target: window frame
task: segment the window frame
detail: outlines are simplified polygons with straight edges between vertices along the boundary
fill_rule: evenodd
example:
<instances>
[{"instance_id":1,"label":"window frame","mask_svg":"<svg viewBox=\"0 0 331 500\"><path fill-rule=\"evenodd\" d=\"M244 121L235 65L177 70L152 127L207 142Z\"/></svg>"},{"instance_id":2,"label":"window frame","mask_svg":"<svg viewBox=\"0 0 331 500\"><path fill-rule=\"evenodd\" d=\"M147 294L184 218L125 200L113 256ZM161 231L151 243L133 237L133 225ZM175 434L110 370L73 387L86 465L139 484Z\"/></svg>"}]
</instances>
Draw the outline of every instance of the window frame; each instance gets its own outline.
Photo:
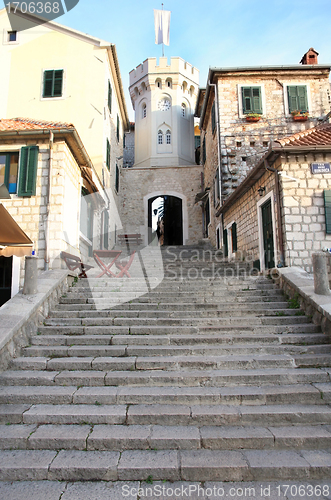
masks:
<instances>
[{"instance_id":1,"label":"window frame","mask_svg":"<svg viewBox=\"0 0 331 500\"><path fill-rule=\"evenodd\" d=\"M164 135L162 131L163 130L159 130L157 134L158 138L157 144L159 145L163 145L164 141L163 140L163 135Z\"/></svg>"},{"instance_id":2,"label":"window frame","mask_svg":"<svg viewBox=\"0 0 331 500\"><path fill-rule=\"evenodd\" d=\"M46 69L42 70L42 78L41 95L41 99L44 100L53 100L51 101L63 99L65 98L65 72L64 68L59 68L57 69ZM55 76L55 72L59 72L60 71L62 72L61 91L61 95L45 95L46 75L47 72L53 72L52 91L53 94L54 90L54 85L55 83L54 78Z\"/></svg>"},{"instance_id":3,"label":"window frame","mask_svg":"<svg viewBox=\"0 0 331 500\"><path fill-rule=\"evenodd\" d=\"M239 118L246 118L247 114L255 112L253 111L249 111L245 112L244 110L243 101L243 93L242 89L245 88L251 88L256 87L260 88L261 108L261 113L257 113L261 115L261 117L265 115L266 111L266 106L265 87L264 83L254 84L254 82L250 83L242 84L238 84L237 89L237 93L239 113Z\"/></svg>"},{"instance_id":4,"label":"window frame","mask_svg":"<svg viewBox=\"0 0 331 500\"><path fill-rule=\"evenodd\" d=\"M290 114L294 111L296 111L309 112L308 95L307 84L302 84L304 85L287 85L286 89L287 91L287 97L288 113ZM298 94L298 88L300 88L304 89L305 93L305 106L301 106L299 103L300 96ZM290 95L290 89L296 89L296 104L292 110L292 105Z\"/></svg>"},{"instance_id":5,"label":"window frame","mask_svg":"<svg viewBox=\"0 0 331 500\"><path fill-rule=\"evenodd\" d=\"M169 129L166 131L165 138L165 144L167 145L171 145L171 132Z\"/></svg>"},{"instance_id":6,"label":"window frame","mask_svg":"<svg viewBox=\"0 0 331 500\"><path fill-rule=\"evenodd\" d=\"M301 81L294 81L292 82L284 82L283 87L283 88L284 109L286 117L290 117L291 115L288 97L288 87L292 87L305 86L306 88L306 92L307 102L308 112L311 113L312 106L311 97L311 95L310 82L304 83Z\"/></svg>"}]
</instances>

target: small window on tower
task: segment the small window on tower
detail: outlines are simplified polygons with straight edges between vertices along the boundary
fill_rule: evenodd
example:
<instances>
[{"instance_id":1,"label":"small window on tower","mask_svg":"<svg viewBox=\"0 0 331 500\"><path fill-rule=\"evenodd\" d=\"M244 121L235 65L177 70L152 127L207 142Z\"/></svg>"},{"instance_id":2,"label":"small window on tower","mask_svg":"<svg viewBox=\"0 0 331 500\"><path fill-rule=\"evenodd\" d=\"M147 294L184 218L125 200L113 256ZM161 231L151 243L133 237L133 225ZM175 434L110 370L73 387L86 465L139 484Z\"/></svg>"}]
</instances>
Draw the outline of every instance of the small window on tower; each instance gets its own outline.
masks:
<instances>
[{"instance_id":1,"label":"small window on tower","mask_svg":"<svg viewBox=\"0 0 331 500\"><path fill-rule=\"evenodd\" d=\"M181 109L181 113L182 117L185 117L186 115L186 105L183 103L182 102Z\"/></svg>"},{"instance_id":2,"label":"small window on tower","mask_svg":"<svg viewBox=\"0 0 331 500\"><path fill-rule=\"evenodd\" d=\"M10 42L16 42L17 40L17 31L8 31L8 36L7 41Z\"/></svg>"},{"instance_id":3,"label":"small window on tower","mask_svg":"<svg viewBox=\"0 0 331 500\"><path fill-rule=\"evenodd\" d=\"M170 130L167 130L166 135L166 144L169 145L171 144L171 134Z\"/></svg>"},{"instance_id":4,"label":"small window on tower","mask_svg":"<svg viewBox=\"0 0 331 500\"><path fill-rule=\"evenodd\" d=\"M147 114L147 109L146 104L143 104L142 109L142 118L146 118Z\"/></svg>"},{"instance_id":5,"label":"small window on tower","mask_svg":"<svg viewBox=\"0 0 331 500\"><path fill-rule=\"evenodd\" d=\"M163 134L161 130L159 130L158 135L158 144L161 145L163 144Z\"/></svg>"}]
</instances>

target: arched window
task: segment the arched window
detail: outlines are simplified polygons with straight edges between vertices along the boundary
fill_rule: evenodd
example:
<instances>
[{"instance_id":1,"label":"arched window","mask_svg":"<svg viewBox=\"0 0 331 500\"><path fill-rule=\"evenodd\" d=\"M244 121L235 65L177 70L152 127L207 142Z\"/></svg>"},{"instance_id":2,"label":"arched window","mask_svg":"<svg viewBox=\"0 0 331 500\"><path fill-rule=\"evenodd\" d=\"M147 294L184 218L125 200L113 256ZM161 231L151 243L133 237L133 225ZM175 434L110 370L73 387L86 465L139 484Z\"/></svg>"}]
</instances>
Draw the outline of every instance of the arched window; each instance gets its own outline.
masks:
<instances>
[{"instance_id":1,"label":"arched window","mask_svg":"<svg viewBox=\"0 0 331 500\"><path fill-rule=\"evenodd\" d=\"M172 88L172 79L170 78L169 77L166 81L166 85L168 88Z\"/></svg>"},{"instance_id":2,"label":"arched window","mask_svg":"<svg viewBox=\"0 0 331 500\"><path fill-rule=\"evenodd\" d=\"M158 144L161 145L163 144L163 133L160 129L158 132Z\"/></svg>"},{"instance_id":3,"label":"arched window","mask_svg":"<svg viewBox=\"0 0 331 500\"><path fill-rule=\"evenodd\" d=\"M167 130L166 135L166 144L169 145L171 144L171 134L170 130Z\"/></svg>"},{"instance_id":4,"label":"arched window","mask_svg":"<svg viewBox=\"0 0 331 500\"><path fill-rule=\"evenodd\" d=\"M162 88L162 82L160 78L156 79L155 83L156 87L161 88Z\"/></svg>"},{"instance_id":5,"label":"arched window","mask_svg":"<svg viewBox=\"0 0 331 500\"><path fill-rule=\"evenodd\" d=\"M142 118L146 118L147 114L147 108L145 102L142 106Z\"/></svg>"},{"instance_id":6,"label":"arched window","mask_svg":"<svg viewBox=\"0 0 331 500\"><path fill-rule=\"evenodd\" d=\"M182 103L181 108L181 113L182 117L185 117L186 115L186 107L185 103Z\"/></svg>"}]
</instances>

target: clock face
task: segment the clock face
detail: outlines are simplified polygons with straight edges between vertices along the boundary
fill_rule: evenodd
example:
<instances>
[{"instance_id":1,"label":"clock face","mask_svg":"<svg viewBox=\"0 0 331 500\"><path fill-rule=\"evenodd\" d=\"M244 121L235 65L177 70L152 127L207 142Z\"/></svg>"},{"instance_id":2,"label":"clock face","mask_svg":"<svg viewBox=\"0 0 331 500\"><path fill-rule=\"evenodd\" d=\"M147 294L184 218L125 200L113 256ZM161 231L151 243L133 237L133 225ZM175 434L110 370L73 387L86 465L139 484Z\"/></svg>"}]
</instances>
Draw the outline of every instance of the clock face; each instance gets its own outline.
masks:
<instances>
[{"instance_id":1,"label":"clock face","mask_svg":"<svg viewBox=\"0 0 331 500\"><path fill-rule=\"evenodd\" d=\"M164 111L169 110L171 106L171 102L167 99L163 99L158 102L158 109L162 111Z\"/></svg>"}]
</instances>

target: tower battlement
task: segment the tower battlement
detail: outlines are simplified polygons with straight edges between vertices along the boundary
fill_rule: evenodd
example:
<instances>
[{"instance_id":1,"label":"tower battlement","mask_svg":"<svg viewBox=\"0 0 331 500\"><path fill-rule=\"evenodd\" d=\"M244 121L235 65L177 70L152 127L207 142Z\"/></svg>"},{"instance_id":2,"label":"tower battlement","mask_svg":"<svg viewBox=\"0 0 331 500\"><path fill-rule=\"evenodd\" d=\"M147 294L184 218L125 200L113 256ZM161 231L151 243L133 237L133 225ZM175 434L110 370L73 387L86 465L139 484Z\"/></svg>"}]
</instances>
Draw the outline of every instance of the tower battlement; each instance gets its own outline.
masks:
<instances>
[{"instance_id":1,"label":"tower battlement","mask_svg":"<svg viewBox=\"0 0 331 500\"><path fill-rule=\"evenodd\" d=\"M197 84L199 83L199 70L179 57L171 57L171 61L169 66L167 57L159 57L159 64L157 64L157 58L149 58L130 72L130 86L139 84L140 80L144 79L147 75L170 74L181 74L185 78Z\"/></svg>"}]
</instances>

